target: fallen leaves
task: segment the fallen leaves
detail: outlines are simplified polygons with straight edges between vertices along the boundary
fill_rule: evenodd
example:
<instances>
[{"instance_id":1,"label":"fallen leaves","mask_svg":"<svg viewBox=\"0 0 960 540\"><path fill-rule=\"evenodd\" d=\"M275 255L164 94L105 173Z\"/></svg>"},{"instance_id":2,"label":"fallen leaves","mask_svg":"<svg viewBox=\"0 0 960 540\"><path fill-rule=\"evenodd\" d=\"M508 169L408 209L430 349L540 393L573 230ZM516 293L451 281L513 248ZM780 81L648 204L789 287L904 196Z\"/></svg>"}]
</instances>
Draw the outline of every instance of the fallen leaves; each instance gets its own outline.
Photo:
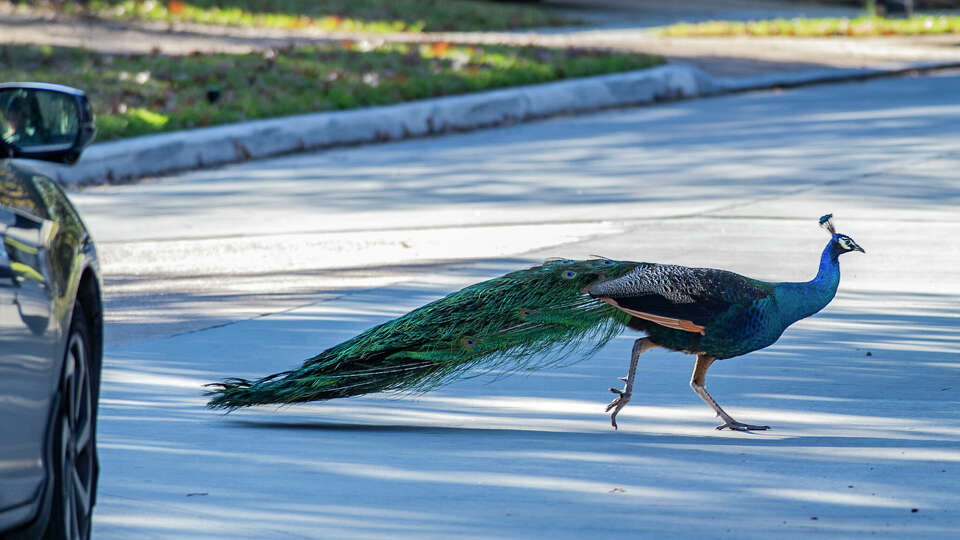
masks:
<instances>
[{"instance_id":1,"label":"fallen leaves","mask_svg":"<svg viewBox=\"0 0 960 540\"><path fill-rule=\"evenodd\" d=\"M177 0L169 0L167 8L170 13L177 16L182 16L185 10L185 6L184 2Z\"/></svg>"}]
</instances>

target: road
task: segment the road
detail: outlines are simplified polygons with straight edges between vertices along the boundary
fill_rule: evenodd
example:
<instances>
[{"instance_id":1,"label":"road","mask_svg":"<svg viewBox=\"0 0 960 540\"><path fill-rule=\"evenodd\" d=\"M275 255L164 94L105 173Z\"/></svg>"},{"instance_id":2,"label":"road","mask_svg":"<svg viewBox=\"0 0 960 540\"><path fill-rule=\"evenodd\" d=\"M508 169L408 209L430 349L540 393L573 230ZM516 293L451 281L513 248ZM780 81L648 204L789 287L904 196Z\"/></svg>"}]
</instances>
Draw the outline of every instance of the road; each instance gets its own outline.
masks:
<instances>
[{"instance_id":1,"label":"road","mask_svg":"<svg viewBox=\"0 0 960 540\"><path fill-rule=\"evenodd\" d=\"M507 32L448 32L413 34L372 35L346 31L328 32L312 28L294 29L251 28L183 23L138 23L55 17L43 11L25 12L22 6L15 9L0 4L0 35L5 43L27 43L79 47L114 54L140 54L156 52L172 55L190 54L195 51L241 53L298 44L313 44L344 40L437 41L531 45L554 47L598 47L663 55L669 62L693 65L716 77L745 77L781 72L817 71L833 68L901 68L923 62L960 63L960 37L949 35L865 38L860 39L769 37L702 37L684 38L656 36L649 31L651 27L675 23L722 19L744 20L804 17L855 17L862 11L855 7L776 0L698 0L669 3L658 0L557 0L543 4L585 22L582 26Z\"/></svg>"},{"instance_id":2,"label":"road","mask_svg":"<svg viewBox=\"0 0 960 540\"><path fill-rule=\"evenodd\" d=\"M95 538L578 538L608 536L663 538L944 538L960 527L956 487L960 442L959 271L960 135L959 75L947 74L721 97L600 113L448 136L285 157L131 185L91 189L71 195L100 243L107 285L108 338L100 423L102 474L94 531ZM635 401L620 414L620 431L612 431L602 409L625 366L633 336L620 337L590 360L534 374L467 379L420 396L373 396L338 402L239 411L226 416L205 409L200 385L228 376L252 377L279 371L370 326L472 282L553 257L603 256L725 268L766 280L806 280L813 275L826 237L814 221L827 211L868 253L845 255L839 295L823 313L796 325L772 348L721 363L711 371L708 388L735 418L774 426L770 433L715 432L712 414L688 388L691 358L658 350L643 355Z\"/></svg>"},{"instance_id":3,"label":"road","mask_svg":"<svg viewBox=\"0 0 960 540\"><path fill-rule=\"evenodd\" d=\"M679 22L700 22L714 20L755 20L803 17L815 18L828 17L857 17L864 11L859 6L833 5L824 3L775 0L691 0L670 3L657 0L548 0L540 3L544 7L567 13L573 18L608 28L644 28L673 24Z\"/></svg>"}]
</instances>

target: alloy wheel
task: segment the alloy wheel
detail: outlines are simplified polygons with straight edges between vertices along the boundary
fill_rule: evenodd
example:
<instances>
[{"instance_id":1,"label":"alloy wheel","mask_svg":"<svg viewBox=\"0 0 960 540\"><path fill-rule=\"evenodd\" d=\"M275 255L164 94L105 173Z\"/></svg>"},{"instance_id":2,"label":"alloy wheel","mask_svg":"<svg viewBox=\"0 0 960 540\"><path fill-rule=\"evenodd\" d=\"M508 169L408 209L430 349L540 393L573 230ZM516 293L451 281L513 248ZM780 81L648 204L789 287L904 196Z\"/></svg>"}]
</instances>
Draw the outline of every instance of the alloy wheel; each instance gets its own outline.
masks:
<instances>
[{"instance_id":1,"label":"alloy wheel","mask_svg":"<svg viewBox=\"0 0 960 540\"><path fill-rule=\"evenodd\" d=\"M88 345L83 332L73 331L69 339L62 383L63 394L60 421L60 432L58 453L60 469L59 496L62 502L64 531L68 539L85 539L89 536L93 488L95 475L95 460L92 395L88 356Z\"/></svg>"}]
</instances>

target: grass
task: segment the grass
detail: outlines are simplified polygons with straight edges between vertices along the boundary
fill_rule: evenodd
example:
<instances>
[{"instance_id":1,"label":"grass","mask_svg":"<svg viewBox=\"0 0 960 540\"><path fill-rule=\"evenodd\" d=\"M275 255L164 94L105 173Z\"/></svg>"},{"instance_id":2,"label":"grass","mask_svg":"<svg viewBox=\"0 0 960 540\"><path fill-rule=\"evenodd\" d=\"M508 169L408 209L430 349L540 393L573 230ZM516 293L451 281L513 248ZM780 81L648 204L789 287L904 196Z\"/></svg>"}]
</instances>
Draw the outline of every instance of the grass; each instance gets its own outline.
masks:
<instances>
[{"instance_id":1,"label":"grass","mask_svg":"<svg viewBox=\"0 0 960 540\"><path fill-rule=\"evenodd\" d=\"M741 22L729 21L713 21L701 23L683 23L664 27L657 30L658 35L674 37L709 36L746 36L849 37L905 36L960 33L960 16L915 15L910 18L899 19L870 16L855 18L804 18Z\"/></svg>"},{"instance_id":2,"label":"grass","mask_svg":"<svg viewBox=\"0 0 960 540\"><path fill-rule=\"evenodd\" d=\"M483 31L566 25L572 22L541 8L472 0L88 0L87 13L96 17L110 19L205 23L209 24L294 29L311 28L330 31L349 31L383 33L392 32L451 31ZM70 13L81 13L80 3L71 0L51 1L5 0L22 6L37 5Z\"/></svg>"},{"instance_id":3,"label":"grass","mask_svg":"<svg viewBox=\"0 0 960 540\"><path fill-rule=\"evenodd\" d=\"M0 45L0 81L33 80L71 85L86 90L97 114L98 141L248 120L386 104L569 78L647 68L663 63L662 58L646 55L589 50L496 46L456 46L443 42L410 45L344 41L335 45L295 47L250 54L196 54L187 56L145 55L109 55L81 49L30 45ZM208 93L220 94L215 103L208 100Z\"/></svg>"}]
</instances>

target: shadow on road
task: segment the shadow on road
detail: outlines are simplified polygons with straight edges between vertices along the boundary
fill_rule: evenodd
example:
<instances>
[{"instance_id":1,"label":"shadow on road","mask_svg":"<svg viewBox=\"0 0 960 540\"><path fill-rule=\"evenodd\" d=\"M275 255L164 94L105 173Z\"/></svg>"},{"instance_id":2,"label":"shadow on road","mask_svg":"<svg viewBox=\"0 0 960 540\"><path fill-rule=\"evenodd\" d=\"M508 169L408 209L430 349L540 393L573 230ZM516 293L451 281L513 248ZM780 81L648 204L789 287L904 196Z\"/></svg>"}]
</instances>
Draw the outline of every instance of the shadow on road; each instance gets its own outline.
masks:
<instances>
[{"instance_id":1,"label":"shadow on road","mask_svg":"<svg viewBox=\"0 0 960 540\"><path fill-rule=\"evenodd\" d=\"M253 376L293 367L300 359L446 291L415 286L398 287L360 292L337 302L203 332L110 350L105 373L101 442L104 477L96 528L99 537L112 538L134 531L165 535L250 538L317 533L339 537L439 538L452 532L480 539L517 530L513 515L560 538L575 538L575 526L655 527L666 539L694 532L709 535L721 516L762 537L788 530L852 537L943 536L952 526L951 510L960 502L949 474L960 461L960 423L956 420L959 327L952 309L960 298L954 295L896 294L886 306L862 304L880 292L842 293L825 313L795 326L772 348L718 364L707 381L712 393L736 416L773 425L771 432L747 434L714 431L710 412L685 385L693 362L685 355L652 351L643 357L634 401L620 416L621 431L613 432L602 409L610 387L623 372L632 338L618 339L593 358L562 369L505 377L467 379L419 396L362 398L286 407L262 407L224 415L204 410L200 384L226 376ZM925 518L917 523L913 507ZM148 507L136 501L157 500Z\"/></svg>"}]
</instances>

